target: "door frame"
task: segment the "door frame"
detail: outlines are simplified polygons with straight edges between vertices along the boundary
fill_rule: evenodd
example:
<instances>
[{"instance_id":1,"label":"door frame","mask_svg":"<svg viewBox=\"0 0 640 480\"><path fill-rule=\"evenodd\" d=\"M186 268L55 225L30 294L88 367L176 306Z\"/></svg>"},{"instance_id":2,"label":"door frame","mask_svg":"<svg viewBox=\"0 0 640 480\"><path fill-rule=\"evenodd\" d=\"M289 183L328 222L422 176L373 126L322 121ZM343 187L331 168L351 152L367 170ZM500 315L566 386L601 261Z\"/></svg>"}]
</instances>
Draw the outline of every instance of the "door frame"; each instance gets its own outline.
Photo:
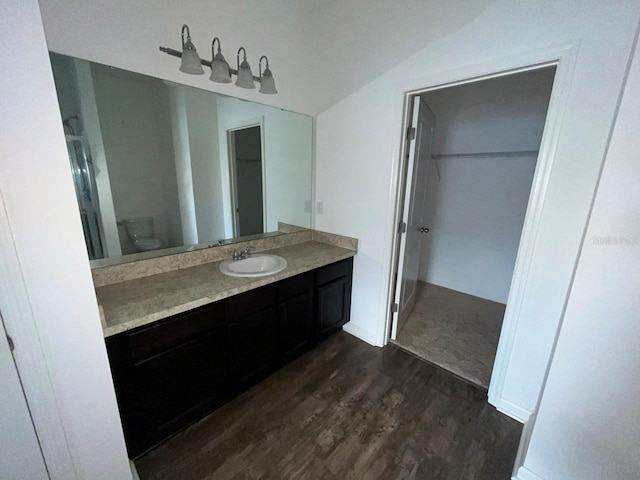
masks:
<instances>
[{"instance_id":1,"label":"door frame","mask_svg":"<svg viewBox=\"0 0 640 480\"><path fill-rule=\"evenodd\" d=\"M7 409L3 403L3 416L11 412L14 417L7 419L8 423L15 422L10 430L6 430L0 433L0 442L13 444L3 456L3 463L10 462L9 470L14 474L24 476L26 470L21 466L16 464L16 458L11 455L28 454L27 458L30 464L31 474L42 480L50 480L43 454L24 391L13 353L13 339L7 332L4 323L1 310L0 311L0 360L3 364L0 375L3 392L3 399L7 401Z\"/></svg>"},{"instance_id":2,"label":"door frame","mask_svg":"<svg viewBox=\"0 0 640 480\"><path fill-rule=\"evenodd\" d=\"M523 423L527 421L531 413L512 403L502 399L507 370L514 346L521 307L524 301L527 279L533 259L534 248L553 166L555 162L557 144L560 137L560 126L567 105L569 89L575 68L578 46L564 46L491 61L482 65L473 65L441 75L436 81L424 81L420 87L415 79L407 83L414 87L399 89L398 94L403 96L402 109L402 127L400 131L399 154L393 159L392 172L391 197L393 202L390 262L385 273L388 279L384 310L383 345L389 344L399 257L399 240L398 225L402 218L403 201L406 186L408 142L406 132L410 122L410 103L413 96L426 92L554 66L556 70L531 190L511 284L497 352L488 393L489 402L502 412Z\"/></svg>"},{"instance_id":3,"label":"door frame","mask_svg":"<svg viewBox=\"0 0 640 480\"><path fill-rule=\"evenodd\" d=\"M231 140L236 131L258 126L260 127L261 141L261 165L262 177L263 227L263 233L267 231L267 201L266 166L265 145L264 116L260 116L235 123L226 129L227 143L227 152L228 158L230 198L232 231L232 236L235 238L239 237L238 232L238 228L237 207L238 203L237 194L236 169L235 142Z\"/></svg>"},{"instance_id":4,"label":"door frame","mask_svg":"<svg viewBox=\"0 0 640 480\"><path fill-rule=\"evenodd\" d=\"M77 479L73 461L49 372L49 368L32 308L17 252L2 192L0 190L0 276L2 280L0 290L0 303L5 331L16 342L17 348L13 352L13 357L20 379L47 470L51 478Z\"/></svg>"}]
</instances>

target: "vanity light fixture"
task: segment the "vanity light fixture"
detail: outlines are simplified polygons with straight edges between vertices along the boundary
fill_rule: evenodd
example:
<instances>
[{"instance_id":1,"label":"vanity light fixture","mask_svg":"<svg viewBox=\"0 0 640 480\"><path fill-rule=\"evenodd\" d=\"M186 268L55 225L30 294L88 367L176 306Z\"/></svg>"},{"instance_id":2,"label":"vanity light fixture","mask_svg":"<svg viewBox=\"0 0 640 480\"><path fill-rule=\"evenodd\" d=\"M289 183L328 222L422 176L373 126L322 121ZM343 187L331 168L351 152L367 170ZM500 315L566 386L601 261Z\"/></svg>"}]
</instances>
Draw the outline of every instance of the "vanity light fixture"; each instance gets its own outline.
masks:
<instances>
[{"instance_id":1,"label":"vanity light fixture","mask_svg":"<svg viewBox=\"0 0 640 480\"><path fill-rule=\"evenodd\" d=\"M182 28L181 34L182 46L182 58L180 70L185 73L199 75L204 73L199 56L198 55L195 47L191 40L189 28L185 23ZM185 42L185 30L187 36Z\"/></svg>"},{"instance_id":2,"label":"vanity light fixture","mask_svg":"<svg viewBox=\"0 0 640 480\"><path fill-rule=\"evenodd\" d=\"M267 57L264 55L260 58L259 65L259 69L261 86L259 92L265 94L276 94L277 92L274 81L272 73L269 67L269 62ZM266 64L264 72L262 72L262 60L264 59Z\"/></svg>"},{"instance_id":3,"label":"vanity light fixture","mask_svg":"<svg viewBox=\"0 0 640 480\"><path fill-rule=\"evenodd\" d=\"M237 76L236 85L242 88L251 89L255 89L255 85L253 79L254 78L246 56L246 51L244 47L240 47L237 53L237 62L238 70ZM240 54L241 50L243 53L243 60L240 65Z\"/></svg>"},{"instance_id":4,"label":"vanity light fixture","mask_svg":"<svg viewBox=\"0 0 640 480\"><path fill-rule=\"evenodd\" d=\"M238 87L249 89L256 89L254 81L261 84L259 92L265 94L274 94L278 93L275 86L274 78L269 66L268 58L264 55L260 58L259 67L260 77L253 76L250 66L247 60L245 47L240 47L237 53L237 70L230 68L221 51L220 39L216 36L212 42L212 61L200 59L190 36L189 27L185 24L182 28L182 52L168 47L159 47L160 51L182 59L179 70L185 73L197 75L204 73L202 65L212 68L209 80L220 83L231 83L231 75L236 75L237 79L235 83ZM265 59L265 68L262 72L262 63ZM241 63L240 55L241 51L244 55Z\"/></svg>"},{"instance_id":5,"label":"vanity light fixture","mask_svg":"<svg viewBox=\"0 0 640 480\"><path fill-rule=\"evenodd\" d=\"M212 42L212 54L211 71L210 80L220 83L231 83L231 78L229 66L221 52L220 41L218 37L215 37ZM215 44L217 40L218 46L217 53L215 53Z\"/></svg>"}]
</instances>

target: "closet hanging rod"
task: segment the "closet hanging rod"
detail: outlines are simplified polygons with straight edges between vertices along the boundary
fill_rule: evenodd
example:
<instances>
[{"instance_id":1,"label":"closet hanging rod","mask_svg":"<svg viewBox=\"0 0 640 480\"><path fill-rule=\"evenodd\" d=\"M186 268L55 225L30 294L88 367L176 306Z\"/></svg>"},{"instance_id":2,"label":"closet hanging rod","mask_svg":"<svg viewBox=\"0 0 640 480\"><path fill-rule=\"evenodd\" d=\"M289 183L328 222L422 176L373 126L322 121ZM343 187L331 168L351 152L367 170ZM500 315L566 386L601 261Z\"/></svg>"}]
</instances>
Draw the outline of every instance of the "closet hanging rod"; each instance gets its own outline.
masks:
<instances>
[{"instance_id":1,"label":"closet hanging rod","mask_svg":"<svg viewBox=\"0 0 640 480\"><path fill-rule=\"evenodd\" d=\"M532 150L530 151L513 151L491 152L457 153L459 154L431 154L432 159L465 158L485 158L508 157L526 157L537 156L539 152L538 150Z\"/></svg>"}]
</instances>

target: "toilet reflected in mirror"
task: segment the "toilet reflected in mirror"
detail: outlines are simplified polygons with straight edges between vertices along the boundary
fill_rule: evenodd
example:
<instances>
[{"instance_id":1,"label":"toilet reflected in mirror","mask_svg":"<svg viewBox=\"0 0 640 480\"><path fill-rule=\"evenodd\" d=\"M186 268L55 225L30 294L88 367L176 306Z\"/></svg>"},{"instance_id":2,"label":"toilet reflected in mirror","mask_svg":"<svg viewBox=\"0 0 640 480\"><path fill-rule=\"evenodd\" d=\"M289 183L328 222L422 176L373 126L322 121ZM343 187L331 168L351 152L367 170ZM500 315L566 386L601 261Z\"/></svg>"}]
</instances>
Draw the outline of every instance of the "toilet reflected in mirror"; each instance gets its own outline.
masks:
<instances>
[{"instance_id":1,"label":"toilet reflected in mirror","mask_svg":"<svg viewBox=\"0 0 640 480\"><path fill-rule=\"evenodd\" d=\"M149 217L143 217L139 218L132 218L123 220L122 223L125 229L128 238L133 241L136 251L141 252L145 252L159 249L161 246L161 241L154 236L153 218Z\"/></svg>"}]
</instances>

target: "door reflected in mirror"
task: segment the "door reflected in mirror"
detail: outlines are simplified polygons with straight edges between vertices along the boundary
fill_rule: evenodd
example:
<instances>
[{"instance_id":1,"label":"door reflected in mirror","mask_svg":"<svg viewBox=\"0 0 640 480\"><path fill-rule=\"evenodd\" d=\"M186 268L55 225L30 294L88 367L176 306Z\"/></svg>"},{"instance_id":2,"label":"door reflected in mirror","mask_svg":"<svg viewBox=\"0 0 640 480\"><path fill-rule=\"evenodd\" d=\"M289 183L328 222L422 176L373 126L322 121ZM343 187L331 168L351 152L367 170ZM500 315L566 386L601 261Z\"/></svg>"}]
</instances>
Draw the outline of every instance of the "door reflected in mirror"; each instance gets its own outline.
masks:
<instances>
[{"instance_id":1,"label":"door reflected in mirror","mask_svg":"<svg viewBox=\"0 0 640 480\"><path fill-rule=\"evenodd\" d=\"M229 146L229 155L231 178L231 188L232 210L235 214L234 219L234 236L239 237L258 234L265 232L264 221L263 182L262 141L262 129L260 124L228 130Z\"/></svg>"},{"instance_id":2,"label":"door reflected in mirror","mask_svg":"<svg viewBox=\"0 0 640 480\"><path fill-rule=\"evenodd\" d=\"M311 117L62 55L50 54L67 144L70 164L88 253L94 267L218 245L221 241L277 232L279 222L306 228L310 228L312 140L312 121Z\"/></svg>"}]
</instances>

